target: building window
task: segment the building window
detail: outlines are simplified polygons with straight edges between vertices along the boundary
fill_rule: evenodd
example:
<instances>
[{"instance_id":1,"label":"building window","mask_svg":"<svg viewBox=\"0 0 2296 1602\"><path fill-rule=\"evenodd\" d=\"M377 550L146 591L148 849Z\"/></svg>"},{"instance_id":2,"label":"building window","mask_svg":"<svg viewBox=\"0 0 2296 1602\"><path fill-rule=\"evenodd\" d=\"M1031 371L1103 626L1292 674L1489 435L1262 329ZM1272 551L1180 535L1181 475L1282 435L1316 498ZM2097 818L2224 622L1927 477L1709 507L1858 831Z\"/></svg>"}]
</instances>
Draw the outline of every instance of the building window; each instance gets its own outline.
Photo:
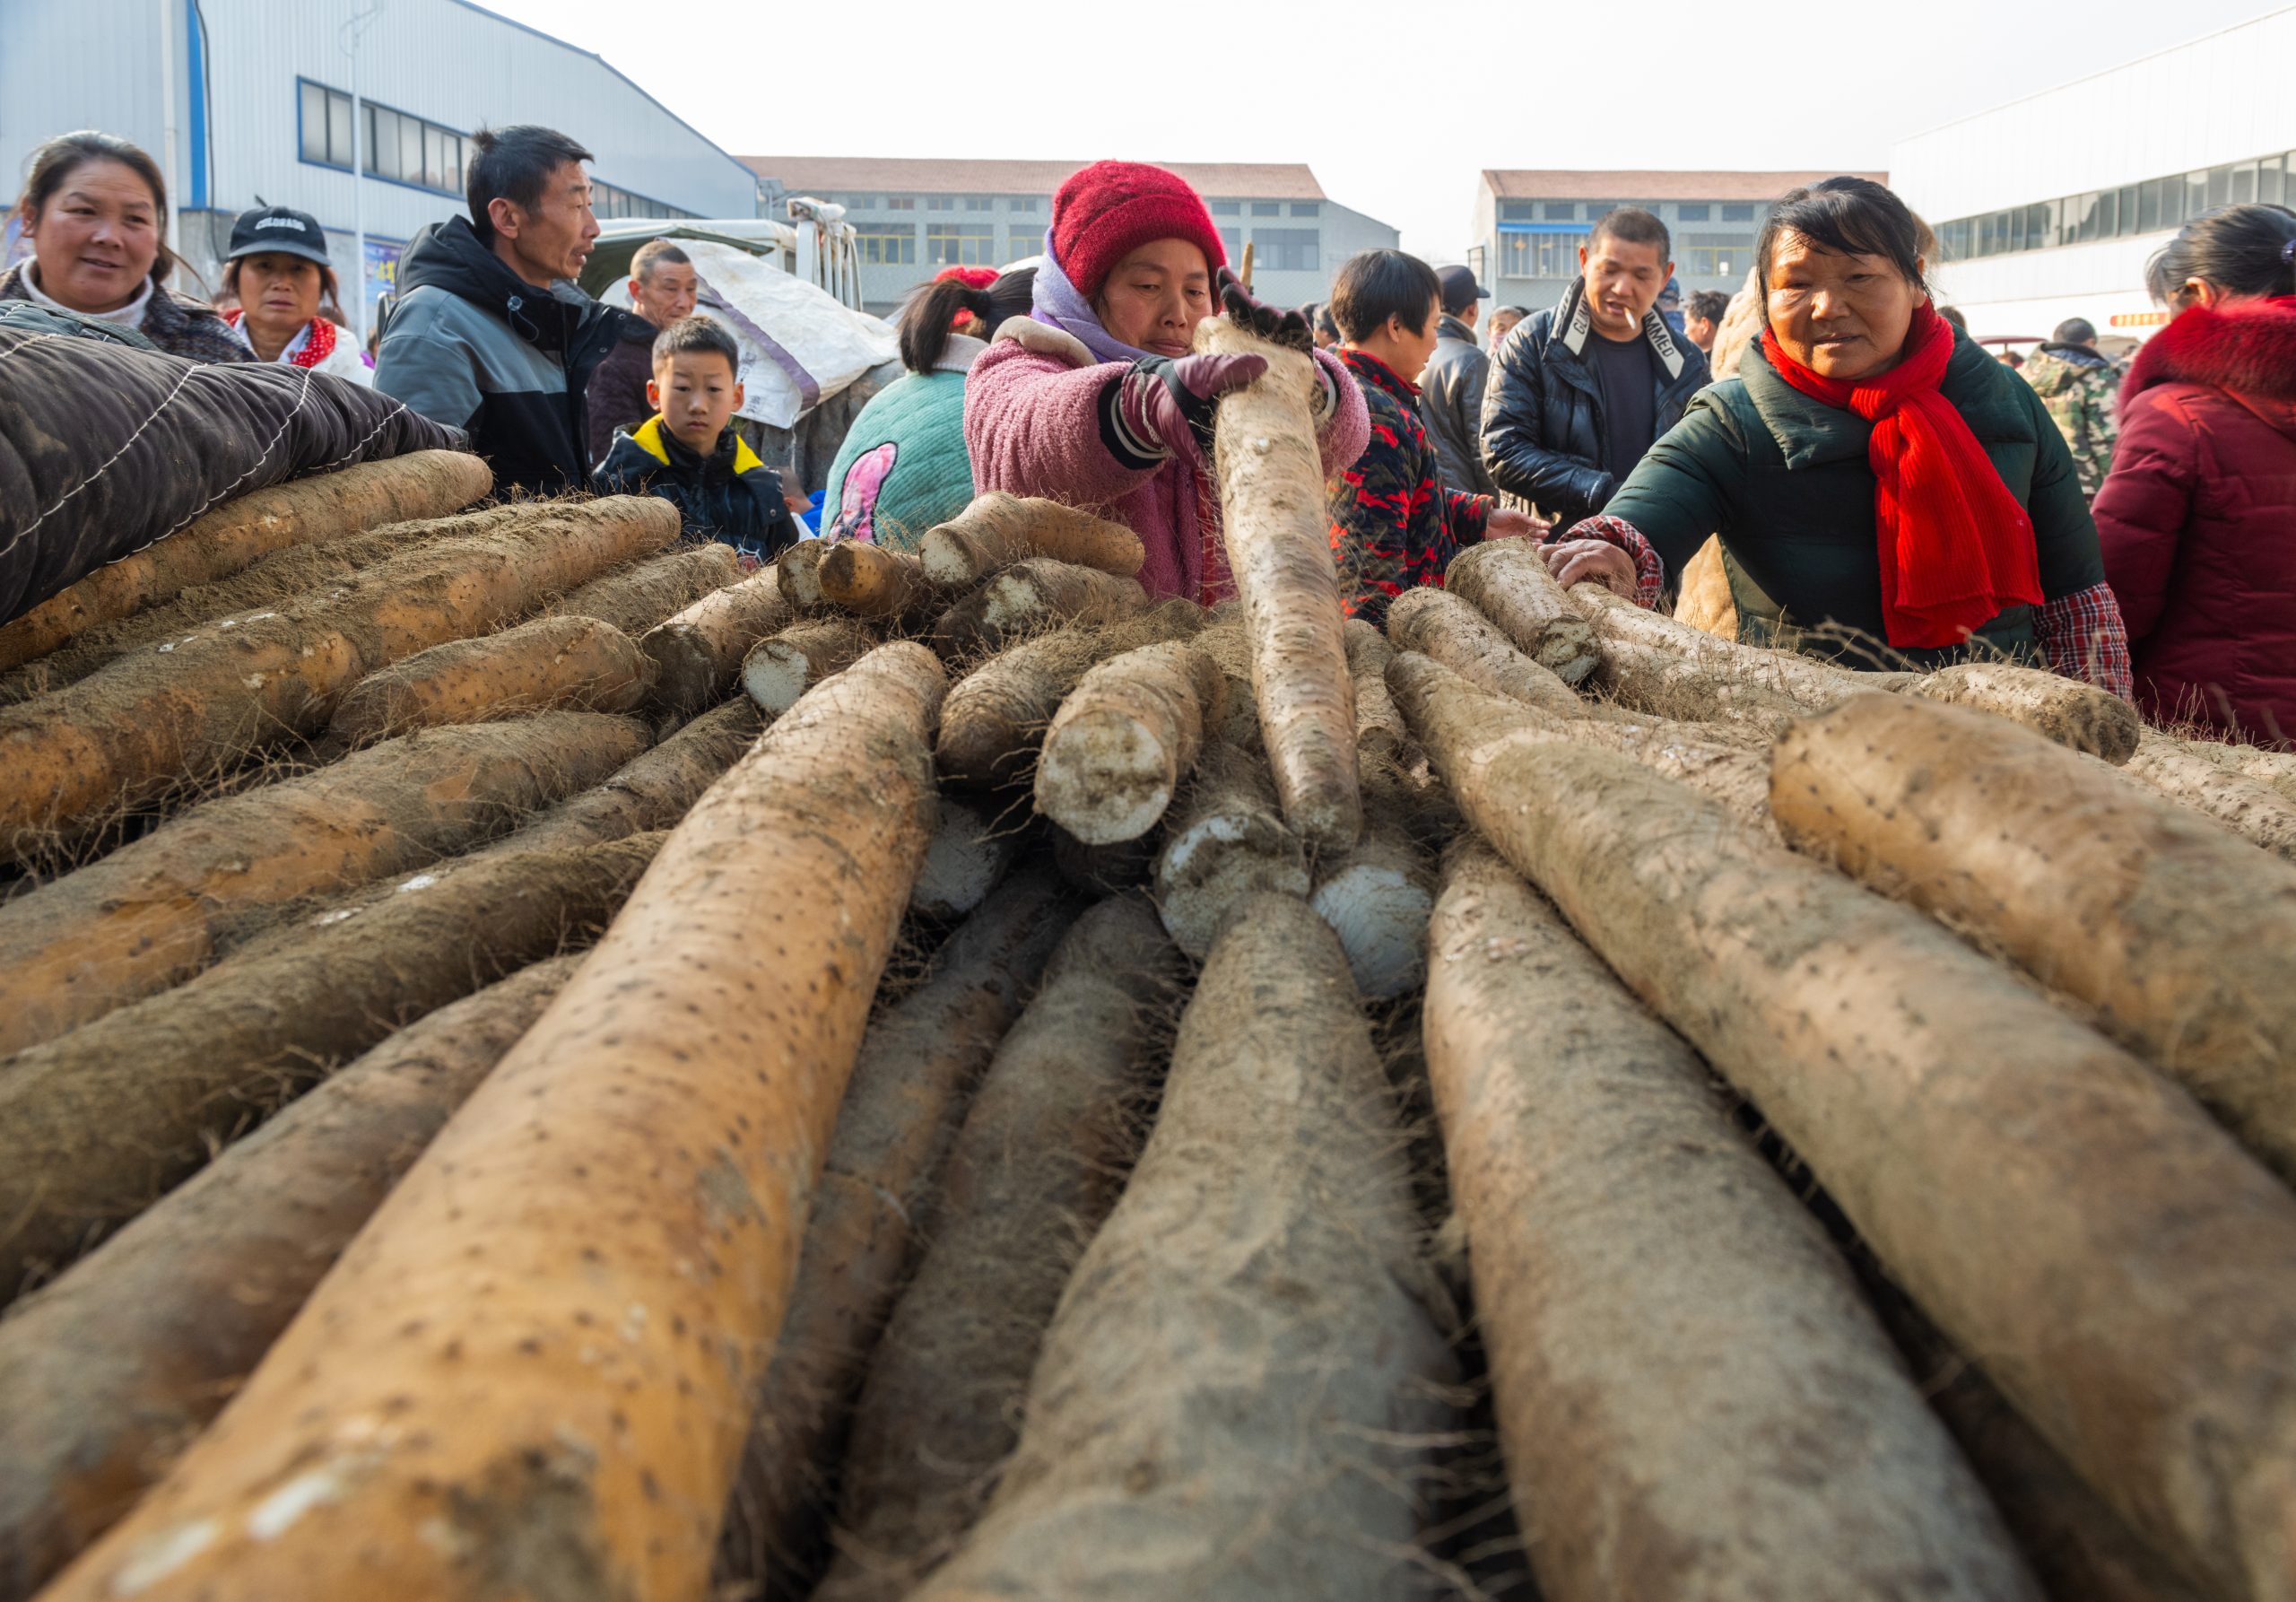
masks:
<instances>
[{"instance_id":1,"label":"building window","mask_svg":"<svg viewBox=\"0 0 2296 1602\"><path fill-rule=\"evenodd\" d=\"M1535 213L1535 208L1533 203L1522 201L1502 201L1497 204L1496 213L1500 221L1529 221Z\"/></svg>"},{"instance_id":2,"label":"building window","mask_svg":"<svg viewBox=\"0 0 2296 1602\"><path fill-rule=\"evenodd\" d=\"M1014 226L1009 230L1006 260L1017 260L1039 254L1043 248L1043 234L1039 231Z\"/></svg>"},{"instance_id":3,"label":"building window","mask_svg":"<svg viewBox=\"0 0 2296 1602\"><path fill-rule=\"evenodd\" d=\"M2266 159L2259 163L2257 196L2258 203L2269 205L2285 205L2284 158L2276 156Z\"/></svg>"},{"instance_id":4,"label":"building window","mask_svg":"<svg viewBox=\"0 0 2296 1602\"><path fill-rule=\"evenodd\" d=\"M592 184L592 203L595 214L602 220L630 218L652 219L687 219L696 217L696 213L671 206L608 184L594 180Z\"/></svg>"},{"instance_id":5,"label":"building window","mask_svg":"<svg viewBox=\"0 0 2296 1602\"><path fill-rule=\"evenodd\" d=\"M954 196L935 196L927 197L926 209L933 212L949 212L954 210L955 201Z\"/></svg>"},{"instance_id":6,"label":"building window","mask_svg":"<svg viewBox=\"0 0 2296 1602\"><path fill-rule=\"evenodd\" d=\"M1236 216L1241 214L1241 202L1233 200L1212 200L1209 204L1209 208L1213 214L1220 216Z\"/></svg>"},{"instance_id":7,"label":"building window","mask_svg":"<svg viewBox=\"0 0 2296 1602\"><path fill-rule=\"evenodd\" d=\"M1263 201L1251 202L1250 214L1255 217L1274 217L1283 214L1281 203Z\"/></svg>"},{"instance_id":8,"label":"building window","mask_svg":"<svg viewBox=\"0 0 2296 1602\"><path fill-rule=\"evenodd\" d=\"M884 205L884 209L890 211L913 211L917 208L914 196L887 196Z\"/></svg>"},{"instance_id":9,"label":"building window","mask_svg":"<svg viewBox=\"0 0 2296 1602\"><path fill-rule=\"evenodd\" d=\"M1575 231L1567 233L1502 234L1500 240L1500 277L1559 279L1575 276L1579 271L1578 251L1590 237L1587 232Z\"/></svg>"},{"instance_id":10,"label":"building window","mask_svg":"<svg viewBox=\"0 0 2296 1602\"><path fill-rule=\"evenodd\" d=\"M963 209L970 213L985 213L993 209L993 198L989 196L970 195L961 197Z\"/></svg>"},{"instance_id":11,"label":"building window","mask_svg":"<svg viewBox=\"0 0 2296 1602\"><path fill-rule=\"evenodd\" d=\"M1312 273L1320 271L1320 231L1314 229L1254 229L1252 238L1257 270Z\"/></svg>"},{"instance_id":12,"label":"building window","mask_svg":"<svg viewBox=\"0 0 2296 1602\"><path fill-rule=\"evenodd\" d=\"M857 242L861 261L866 265L888 265L914 266L917 261L917 243L914 225L874 223L857 224Z\"/></svg>"},{"instance_id":13,"label":"building window","mask_svg":"<svg viewBox=\"0 0 2296 1602\"><path fill-rule=\"evenodd\" d=\"M460 132L362 100L364 168L369 175L457 197L463 193L465 139ZM352 164L352 125L351 96L309 81L299 81L301 160L349 170Z\"/></svg>"},{"instance_id":14,"label":"building window","mask_svg":"<svg viewBox=\"0 0 2296 1602\"><path fill-rule=\"evenodd\" d=\"M1229 265L1239 266L1243 247L1241 228L1222 228L1219 230Z\"/></svg>"},{"instance_id":15,"label":"building window","mask_svg":"<svg viewBox=\"0 0 2296 1602\"><path fill-rule=\"evenodd\" d=\"M1747 236L1727 233L1693 233L1682 236L1677 251L1677 271L1686 275L1703 277L1731 277L1744 274L1752 261L1752 240Z\"/></svg>"},{"instance_id":16,"label":"building window","mask_svg":"<svg viewBox=\"0 0 2296 1602\"><path fill-rule=\"evenodd\" d=\"M1719 221L1726 222L1750 222L1755 220L1757 207L1751 204L1726 204L1721 206Z\"/></svg>"},{"instance_id":17,"label":"building window","mask_svg":"<svg viewBox=\"0 0 2296 1602\"><path fill-rule=\"evenodd\" d=\"M1290 215L1295 218L1317 218L1320 216L1320 204L1313 201L1304 203L1292 203L1290 207Z\"/></svg>"},{"instance_id":18,"label":"building window","mask_svg":"<svg viewBox=\"0 0 2296 1602\"><path fill-rule=\"evenodd\" d=\"M1545 202L1542 212L1546 221L1576 221L1577 213L1575 203L1561 202Z\"/></svg>"},{"instance_id":19,"label":"building window","mask_svg":"<svg viewBox=\"0 0 2296 1602\"><path fill-rule=\"evenodd\" d=\"M1680 222L1704 222L1709 221L1710 205L1704 203L1683 203L1676 206L1676 220Z\"/></svg>"},{"instance_id":20,"label":"building window","mask_svg":"<svg viewBox=\"0 0 2296 1602\"><path fill-rule=\"evenodd\" d=\"M926 262L934 266L958 265L996 266L996 231L992 225L967 223L937 223L926 226Z\"/></svg>"},{"instance_id":21,"label":"building window","mask_svg":"<svg viewBox=\"0 0 2296 1602\"><path fill-rule=\"evenodd\" d=\"M1038 209L1038 199L1032 196L1010 198L1007 203L1009 211L1018 213L1035 213Z\"/></svg>"}]
</instances>

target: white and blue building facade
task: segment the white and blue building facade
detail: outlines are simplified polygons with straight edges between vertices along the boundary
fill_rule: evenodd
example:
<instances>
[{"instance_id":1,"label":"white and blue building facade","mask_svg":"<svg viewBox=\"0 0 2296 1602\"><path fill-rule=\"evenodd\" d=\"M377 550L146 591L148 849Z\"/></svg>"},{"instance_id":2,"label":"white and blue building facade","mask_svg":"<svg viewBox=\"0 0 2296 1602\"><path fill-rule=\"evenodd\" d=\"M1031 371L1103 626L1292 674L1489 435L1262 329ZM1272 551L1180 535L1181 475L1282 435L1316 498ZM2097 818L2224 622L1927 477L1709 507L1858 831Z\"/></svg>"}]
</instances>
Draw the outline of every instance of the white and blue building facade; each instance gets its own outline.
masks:
<instances>
[{"instance_id":1,"label":"white and blue building facade","mask_svg":"<svg viewBox=\"0 0 2296 1602\"><path fill-rule=\"evenodd\" d=\"M12 205L31 151L57 133L92 126L129 138L165 162L168 136L162 63L174 63L175 157L171 182L182 254L212 292L235 214L261 202L309 212L327 231L340 283L364 283L368 303L393 283L399 252L419 228L464 212L463 168L470 135L482 127L535 122L560 129L591 150L599 216L750 218L759 214L754 175L596 55L461 0L0 0L0 199ZM352 172L353 57L346 48L355 14L374 13L358 34L354 76L361 104L363 181ZM358 264L352 238L363 206L367 261ZM4 246L17 247L13 220Z\"/></svg>"}]
</instances>

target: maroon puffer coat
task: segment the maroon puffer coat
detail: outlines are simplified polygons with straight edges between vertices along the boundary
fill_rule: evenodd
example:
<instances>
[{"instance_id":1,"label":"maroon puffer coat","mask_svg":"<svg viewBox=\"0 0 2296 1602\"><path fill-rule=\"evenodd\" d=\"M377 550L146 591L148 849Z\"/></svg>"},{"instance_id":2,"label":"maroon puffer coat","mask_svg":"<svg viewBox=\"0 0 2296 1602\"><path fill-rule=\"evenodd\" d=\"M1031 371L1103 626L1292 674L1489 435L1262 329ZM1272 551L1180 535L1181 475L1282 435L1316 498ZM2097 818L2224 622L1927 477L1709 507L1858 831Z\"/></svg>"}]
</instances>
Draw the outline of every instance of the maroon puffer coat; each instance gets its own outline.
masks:
<instances>
[{"instance_id":1,"label":"maroon puffer coat","mask_svg":"<svg viewBox=\"0 0 2296 1602\"><path fill-rule=\"evenodd\" d=\"M2120 435L2109 475L2092 506L2109 581L2120 604L2131 638L2140 706L2156 722L2195 721L2263 744L2296 742L2296 297L2185 310L2139 352L2120 394Z\"/></svg>"}]
</instances>

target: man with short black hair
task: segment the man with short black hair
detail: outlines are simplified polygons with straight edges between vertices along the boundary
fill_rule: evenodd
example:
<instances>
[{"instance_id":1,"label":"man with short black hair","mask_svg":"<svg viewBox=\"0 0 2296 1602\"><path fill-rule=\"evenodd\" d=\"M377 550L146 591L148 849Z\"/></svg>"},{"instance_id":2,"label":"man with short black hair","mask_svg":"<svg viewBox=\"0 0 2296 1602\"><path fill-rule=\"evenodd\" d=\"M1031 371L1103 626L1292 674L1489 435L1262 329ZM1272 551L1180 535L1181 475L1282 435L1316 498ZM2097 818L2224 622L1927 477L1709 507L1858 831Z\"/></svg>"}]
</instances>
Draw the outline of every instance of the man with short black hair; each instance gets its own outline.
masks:
<instances>
[{"instance_id":1,"label":"man with short black hair","mask_svg":"<svg viewBox=\"0 0 2296 1602\"><path fill-rule=\"evenodd\" d=\"M1422 422L1416 382L1438 346L1443 286L1427 264L1397 250L1362 252L1342 266L1327 308L1344 336L1337 353L1363 391L1370 419L1370 441L1361 457L1340 475L1331 503L1331 539L1346 612L1381 625L1392 599L1412 587L1440 584L1449 560L1458 548L1491 536L1538 535L1544 529L1525 513L1498 509L1490 496L1464 493L1441 483L1438 451Z\"/></svg>"},{"instance_id":2,"label":"man with short black hair","mask_svg":"<svg viewBox=\"0 0 2296 1602\"><path fill-rule=\"evenodd\" d=\"M2121 370L2097 349L2097 332L2088 320L2074 317L2059 323L2051 336L2026 359L2019 373L2031 386L2066 440L2075 464L2077 481L2085 498L2093 501L2109 470L2118 434L2117 400Z\"/></svg>"},{"instance_id":3,"label":"man with short black hair","mask_svg":"<svg viewBox=\"0 0 2296 1602\"><path fill-rule=\"evenodd\" d=\"M1659 218L1641 208L1621 207L1603 215L1578 252L1581 272L1557 307L1534 314L1498 354L1481 425L1484 463L1497 487L1565 527L1600 511L1651 444L1680 420L1690 400L1709 379L1704 353L1675 338L1655 306L1673 271L1669 234Z\"/></svg>"},{"instance_id":4,"label":"man with short black hair","mask_svg":"<svg viewBox=\"0 0 2296 1602\"><path fill-rule=\"evenodd\" d=\"M1487 497L1497 492L1482 461L1480 430L1490 361L1474 336L1482 300L1490 296L1467 266L1452 266L1437 270L1442 301L1435 351L1421 380L1421 416L1439 453L1445 483L1451 489Z\"/></svg>"},{"instance_id":5,"label":"man with short black hair","mask_svg":"<svg viewBox=\"0 0 2296 1602\"><path fill-rule=\"evenodd\" d=\"M1688 296L1684 303L1684 337L1700 352L1710 357L1721 322L1727 311L1730 298L1719 291L1708 290L1696 292Z\"/></svg>"},{"instance_id":6,"label":"man with short black hair","mask_svg":"<svg viewBox=\"0 0 2296 1602\"><path fill-rule=\"evenodd\" d=\"M700 287L699 274L686 252L667 239L655 239L641 245L633 257L627 285L634 315L620 341L594 371L587 388L587 449L593 465L604 460L618 430L635 430L654 414L648 399L648 385L651 381L653 345L657 334L694 312Z\"/></svg>"},{"instance_id":7,"label":"man with short black hair","mask_svg":"<svg viewBox=\"0 0 2296 1602\"><path fill-rule=\"evenodd\" d=\"M401 259L399 296L381 333L374 386L424 415L465 430L495 471L495 491L552 494L585 488L590 476L584 403L588 379L632 318L590 298L574 283L599 231L590 200L589 152L562 134L537 126L517 126L474 135L466 167L467 221L458 216L419 231Z\"/></svg>"}]
</instances>

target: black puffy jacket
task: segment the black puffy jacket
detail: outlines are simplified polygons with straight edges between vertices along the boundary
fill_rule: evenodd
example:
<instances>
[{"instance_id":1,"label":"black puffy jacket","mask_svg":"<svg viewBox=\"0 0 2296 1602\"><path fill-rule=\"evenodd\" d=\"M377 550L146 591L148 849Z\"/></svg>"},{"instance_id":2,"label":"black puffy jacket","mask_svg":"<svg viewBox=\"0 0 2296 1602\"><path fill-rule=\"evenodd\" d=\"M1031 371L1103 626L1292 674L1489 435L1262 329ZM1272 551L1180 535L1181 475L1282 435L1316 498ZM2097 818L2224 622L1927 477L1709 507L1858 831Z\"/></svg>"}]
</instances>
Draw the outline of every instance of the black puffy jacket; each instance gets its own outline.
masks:
<instances>
[{"instance_id":1,"label":"black puffy jacket","mask_svg":"<svg viewBox=\"0 0 2296 1602\"><path fill-rule=\"evenodd\" d=\"M1479 436L1490 369L1490 358L1476 342L1471 327L1448 313L1439 319L1438 344L1419 380L1421 419L1438 452L1445 486L1463 493L1493 495L1496 489L1483 462Z\"/></svg>"},{"instance_id":2,"label":"black puffy jacket","mask_svg":"<svg viewBox=\"0 0 2296 1602\"><path fill-rule=\"evenodd\" d=\"M782 481L729 426L721 434L716 448L704 457L669 432L657 414L633 431L617 431L609 451L595 475L594 488L604 494L653 494L679 507L683 534L727 544L757 563L770 562L800 537L785 500Z\"/></svg>"},{"instance_id":3,"label":"black puffy jacket","mask_svg":"<svg viewBox=\"0 0 2296 1602\"><path fill-rule=\"evenodd\" d=\"M1618 487L1618 481L1600 468L1606 437L1596 383L1579 354L1593 332L1582 280L1573 280L1560 306L1534 314L1510 332L1495 358L1482 418L1482 448L1485 465L1499 490L1534 504L1562 527L1602 510ZM1674 337L1655 309L1644 318L1644 333L1658 357L1655 440L1680 421L1692 397L1710 381L1705 354Z\"/></svg>"}]
</instances>

